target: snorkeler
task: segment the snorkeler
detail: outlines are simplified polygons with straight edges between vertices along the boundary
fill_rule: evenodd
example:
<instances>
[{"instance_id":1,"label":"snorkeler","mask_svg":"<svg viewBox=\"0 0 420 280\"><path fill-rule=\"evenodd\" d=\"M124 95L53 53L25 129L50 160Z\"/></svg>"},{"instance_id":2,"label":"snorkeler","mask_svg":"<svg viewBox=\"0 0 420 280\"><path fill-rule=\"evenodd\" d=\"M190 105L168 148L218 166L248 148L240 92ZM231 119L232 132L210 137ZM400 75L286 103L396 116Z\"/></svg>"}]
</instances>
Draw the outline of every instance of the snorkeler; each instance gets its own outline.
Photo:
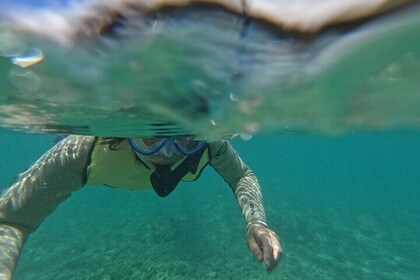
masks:
<instances>
[{"instance_id":1,"label":"snorkeler","mask_svg":"<svg viewBox=\"0 0 420 280\"><path fill-rule=\"evenodd\" d=\"M195 181L207 165L212 166L229 185L235 194L247 224L247 245L258 261L264 261L268 272L276 268L282 255L282 250L278 237L267 225L259 184L251 169L244 163L228 141L222 140L212 142L200 141L185 136L175 137L123 138L103 138L71 135L59 142L47 152L33 165L18 177L11 187L4 191L0 199L0 279L11 279L21 250L28 235L36 230L46 217L62 202L70 197L71 193L80 189L86 184L104 184L111 187L131 189L143 189L152 188L161 198L169 195L181 181Z\"/></svg>"}]
</instances>

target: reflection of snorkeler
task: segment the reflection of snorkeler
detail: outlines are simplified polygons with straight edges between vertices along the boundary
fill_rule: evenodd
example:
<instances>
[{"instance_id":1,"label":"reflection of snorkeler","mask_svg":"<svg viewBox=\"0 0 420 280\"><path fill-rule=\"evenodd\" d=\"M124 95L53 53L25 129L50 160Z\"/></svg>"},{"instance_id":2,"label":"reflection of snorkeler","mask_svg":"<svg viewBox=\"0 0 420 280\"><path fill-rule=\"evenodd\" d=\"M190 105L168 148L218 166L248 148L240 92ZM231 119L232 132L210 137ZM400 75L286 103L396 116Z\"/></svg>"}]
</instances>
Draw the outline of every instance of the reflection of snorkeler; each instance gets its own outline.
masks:
<instances>
[{"instance_id":1,"label":"reflection of snorkeler","mask_svg":"<svg viewBox=\"0 0 420 280\"><path fill-rule=\"evenodd\" d=\"M164 197L171 193L180 181L194 181L199 177L203 169L209 164L218 172L234 191L247 223L247 244L259 262L263 260L269 272L277 266L282 254L282 249L276 234L267 227L260 189L256 178L251 170L244 163L228 141L223 140L211 142L194 140L188 137L118 138L107 139L90 136L68 136L48 151L30 168L18 177L12 186L3 193L0 199L0 279L10 279L23 244L28 234L34 231L53 210L72 193L86 184L104 184L114 187L132 189L153 188L159 196Z\"/></svg>"}]
</instances>

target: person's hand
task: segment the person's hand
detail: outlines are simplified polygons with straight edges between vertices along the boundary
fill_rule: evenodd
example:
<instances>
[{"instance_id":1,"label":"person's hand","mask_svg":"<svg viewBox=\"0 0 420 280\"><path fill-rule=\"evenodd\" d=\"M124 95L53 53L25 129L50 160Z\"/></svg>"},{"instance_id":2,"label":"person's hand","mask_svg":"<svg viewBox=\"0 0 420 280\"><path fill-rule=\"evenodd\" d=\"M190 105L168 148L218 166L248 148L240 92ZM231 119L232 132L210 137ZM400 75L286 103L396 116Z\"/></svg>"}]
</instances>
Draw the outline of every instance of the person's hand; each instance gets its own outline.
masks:
<instances>
[{"instance_id":1,"label":"person's hand","mask_svg":"<svg viewBox=\"0 0 420 280\"><path fill-rule=\"evenodd\" d=\"M279 239L275 232L262 225L251 225L248 230L247 235L247 243L249 248L259 262L263 261L266 266L267 271L270 272L274 270L278 265L283 252Z\"/></svg>"}]
</instances>

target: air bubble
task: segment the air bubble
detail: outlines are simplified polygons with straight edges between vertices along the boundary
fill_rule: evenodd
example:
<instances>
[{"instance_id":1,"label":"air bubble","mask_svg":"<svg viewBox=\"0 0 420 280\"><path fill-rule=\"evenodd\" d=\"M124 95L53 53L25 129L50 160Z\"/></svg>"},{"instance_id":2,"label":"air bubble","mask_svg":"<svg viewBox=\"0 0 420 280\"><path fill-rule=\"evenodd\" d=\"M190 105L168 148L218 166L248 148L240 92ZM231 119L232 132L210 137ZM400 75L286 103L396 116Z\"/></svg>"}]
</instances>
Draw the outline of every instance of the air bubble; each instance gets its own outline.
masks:
<instances>
[{"instance_id":1,"label":"air bubble","mask_svg":"<svg viewBox=\"0 0 420 280\"><path fill-rule=\"evenodd\" d=\"M229 95L231 101L236 102L240 101L239 100L239 97L233 93L231 92Z\"/></svg>"},{"instance_id":2,"label":"air bubble","mask_svg":"<svg viewBox=\"0 0 420 280\"><path fill-rule=\"evenodd\" d=\"M29 70L17 69L13 69L10 74L10 80L15 87L20 90L24 92L32 92L36 91L40 88L41 82L41 81L40 77L33 72Z\"/></svg>"},{"instance_id":3,"label":"air bubble","mask_svg":"<svg viewBox=\"0 0 420 280\"><path fill-rule=\"evenodd\" d=\"M248 141L252 139L253 137L253 135L251 134L241 133L240 136L242 140Z\"/></svg>"},{"instance_id":4,"label":"air bubble","mask_svg":"<svg viewBox=\"0 0 420 280\"><path fill-rule=\"evenodd\" d=\"M29 49L22 50L15 53L13 55L11 58L12 63L19 66L23 68L26 68L38 63L38 62L42 61L44 57L42 52L40 49L36 48L27 48Z\"/></svg>"}]
</instances>

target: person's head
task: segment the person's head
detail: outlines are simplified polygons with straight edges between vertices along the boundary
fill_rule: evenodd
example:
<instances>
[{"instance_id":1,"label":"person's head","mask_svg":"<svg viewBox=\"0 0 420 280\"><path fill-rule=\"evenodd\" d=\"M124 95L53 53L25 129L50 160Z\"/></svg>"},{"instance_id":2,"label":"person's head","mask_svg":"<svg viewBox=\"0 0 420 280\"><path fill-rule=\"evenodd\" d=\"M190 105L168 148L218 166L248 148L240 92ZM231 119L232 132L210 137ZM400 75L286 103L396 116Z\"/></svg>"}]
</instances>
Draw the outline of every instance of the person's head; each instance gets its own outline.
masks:
<instances>
[{"instance_id":1,"label":"person's head","mask_svg":"<svg viewBox=\"0 0 420 280\"><path fill-rule=\"evenodd\" d=\"M162 165L172 164L185 157L190 156L202 150L205 146L205 141L196 140L189 136L163 137L157 137L130 138L128 141L130 145L141 159L152 162L152 163Z\"/></svg>"}]
</instances>

